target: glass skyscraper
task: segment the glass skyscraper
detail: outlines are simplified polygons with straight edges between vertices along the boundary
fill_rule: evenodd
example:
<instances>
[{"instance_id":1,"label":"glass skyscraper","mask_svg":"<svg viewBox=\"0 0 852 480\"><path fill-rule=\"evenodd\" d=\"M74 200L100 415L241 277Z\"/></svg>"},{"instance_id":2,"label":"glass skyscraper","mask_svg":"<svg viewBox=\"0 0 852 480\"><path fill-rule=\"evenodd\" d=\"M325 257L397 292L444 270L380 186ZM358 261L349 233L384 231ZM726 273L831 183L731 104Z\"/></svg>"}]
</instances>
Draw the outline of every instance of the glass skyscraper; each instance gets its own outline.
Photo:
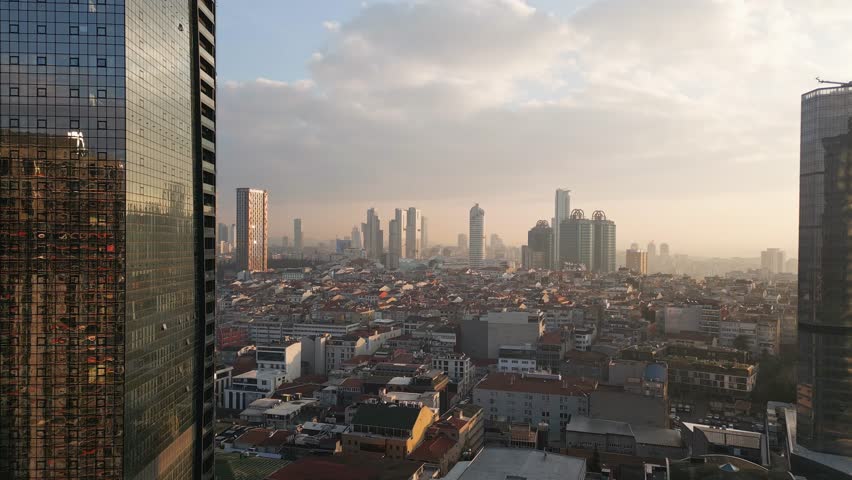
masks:
<instances>
[{"instance_id":1,"label":"glass skyscraper","mask_svg":"<svg viewBox=\"0 0 852 480\"><path fill-rule=\"evenodd\" d=\"M814 90L803 95L801 129L798 327L799 359L797 394L797 435L799 444L813 451L852 457L852 290L852 167L852 85Z\"/></svg>"},{"instance_id":2,"label":"glass skyscraper","mask_svg":"<svg viewBox=\"0 0 852 480\"><path fill-rule=\"evenodd\" d=\"M46 0L18 1L0 1L0 479L168 479L213 478L213 369L215 289L215 8L213 0Z\"/></svg>"}]
</instances>

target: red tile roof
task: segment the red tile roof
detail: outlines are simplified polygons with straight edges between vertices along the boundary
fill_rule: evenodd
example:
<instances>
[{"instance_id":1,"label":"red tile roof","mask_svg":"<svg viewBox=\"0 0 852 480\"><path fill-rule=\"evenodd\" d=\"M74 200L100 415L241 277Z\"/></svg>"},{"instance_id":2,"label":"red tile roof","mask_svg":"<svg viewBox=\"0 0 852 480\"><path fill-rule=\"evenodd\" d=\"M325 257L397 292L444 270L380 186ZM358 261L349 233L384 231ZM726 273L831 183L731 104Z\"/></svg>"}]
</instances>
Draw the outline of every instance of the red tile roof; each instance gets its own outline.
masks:
<instances>
[{"instance_id":1,"label":"red tile roof","mask_svg":"<svg viewBox=\"0 0 852 480\"><path fill-rule=\"evenodd\" d=\"M409 458L414 460L432 463L438 463L442 458L457 442L445 436L439 436L425 441L410 454Z\"/></svg>"}]
</instances>

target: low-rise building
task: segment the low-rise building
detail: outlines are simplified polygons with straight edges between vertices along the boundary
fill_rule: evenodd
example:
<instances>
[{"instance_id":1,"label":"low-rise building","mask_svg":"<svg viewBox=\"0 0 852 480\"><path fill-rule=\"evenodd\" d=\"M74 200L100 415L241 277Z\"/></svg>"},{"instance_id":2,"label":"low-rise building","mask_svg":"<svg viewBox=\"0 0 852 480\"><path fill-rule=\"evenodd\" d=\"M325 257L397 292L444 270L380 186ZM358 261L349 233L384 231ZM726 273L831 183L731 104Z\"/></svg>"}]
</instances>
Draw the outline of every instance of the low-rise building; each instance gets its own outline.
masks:
<instances>
[{"instance_id":1,"label":"low-rise building","mask_svg":"<svg viewBox=\"0 0 852 480\"><path fill-rule=\"evenodd\" d=\"M238 375L232 377L232 385L224 390L224 408L234 410L243 410L250 404L256 400L263 398L270 398L278 386L285 381L286 376L285 372L274 370L251 370L251 371Z\"/></svg>"},{"instance_id":2,"label":"low-rise building","mask_svg":"<svg viewBox=\"0 0 852 480\"><path fill-rule=\"evenodd\" d=\"M524 344L520 345L503 345L499 347L498 368L498 372L515 373L525 373L537 371L536 348L534 344Z\"/></svg>"},{"instance_id":3,"label":"low-rise building","mask_svg":"<svg viewBox=\"0 0 852 480\"><path fill-rule=\"evenodd\" d=\"M436 416L429 408L423 407L419 408L382 404L365 404L358 407L351 423L351 430L343 434L342 439L344 453L379 456L394 459L405 459L425 438L426 429L434 422Z\"/></svg>"},{"instance_id":4,"label":"low-rise building","mask_svg":"<svg viewBox=\"0 0 852 480\"><path fill-rule=\"evenodd\" d=\"M560 375L544 374L526 374L494 373L489 375L474 388L473 403L482 407L485 418L488 422L509 423L521 423L532 425L543 423L550 425L549 434L550 441L559 441L560 431L567 423L572 415L590 415L590 394L597 388L597 382L578 378L565 378Z\"/></svg>"}]
</instances>

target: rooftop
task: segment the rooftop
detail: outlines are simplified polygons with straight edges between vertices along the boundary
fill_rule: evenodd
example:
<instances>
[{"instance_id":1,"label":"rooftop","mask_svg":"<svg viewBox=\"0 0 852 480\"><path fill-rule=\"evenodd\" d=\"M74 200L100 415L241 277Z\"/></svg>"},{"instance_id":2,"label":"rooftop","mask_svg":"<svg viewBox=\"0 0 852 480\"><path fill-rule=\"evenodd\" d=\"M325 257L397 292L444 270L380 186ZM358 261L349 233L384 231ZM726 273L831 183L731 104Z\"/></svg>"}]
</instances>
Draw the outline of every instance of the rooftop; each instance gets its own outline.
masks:
<instances>
[{"instance_id":1,"label":"rooftop","mask_svg":"<svg viewBox=\"0 0 852 480\"><path fill-rule=\"evenodd\" d=\"M503 373L491 373L477 385L476 389L493 390L513 392L521 392L562 395L581 395L590 393L596 389L597 382L588 379L564 377L560 380L537 378L521 374Z\"/></svg>"},{"instance_id":2,"label":"rooftop","mask_svg":"<svg viewBox=\"0 0 852 480\"><path fill-rule=\"evenodd\" d=\"M586 472L586 463L583 459L534 450L506 448L496 448L486 447L470 462L461 462L452 469L446 478L456 478L460 480L525 479L546 480L583 480Z\"/></svg>"},{"instance_id":3,"label":"rooftop","mask_svg":"<svg viewBox=\"0 0 852 480\"><path fill-rule=\"evenodd\" d=\"M564 430L571 432L628 436L634 436L631 426L627 423L609 420L595 419L578 415L574 415L566 426Z\"/></svg>"},{"instance_id":4,"label":"rooftop","mask_svg":"<svg viewBox=\"0 0 852 480\"><path fill-rule=\"evenodd\" d=\"M278 470L266 477L266 480L394 480L409 479L423 467L421 463L404 460L393 460L361 455L336 455L323 457L311 456L302 458Z\"/></svg>"},{"instance_id":5,"label":"rooftop","mask_svg":"<svg viewBox=\"0 0 852 480\"><path fill-rule=\"evenodd\" d=\"M352 421L352 425L363 425L393 429L404 430L412 430L421 412L421 408L408 407L388 405L376 405L366 404L359 407Z\"/></svg>"}]
</instances>

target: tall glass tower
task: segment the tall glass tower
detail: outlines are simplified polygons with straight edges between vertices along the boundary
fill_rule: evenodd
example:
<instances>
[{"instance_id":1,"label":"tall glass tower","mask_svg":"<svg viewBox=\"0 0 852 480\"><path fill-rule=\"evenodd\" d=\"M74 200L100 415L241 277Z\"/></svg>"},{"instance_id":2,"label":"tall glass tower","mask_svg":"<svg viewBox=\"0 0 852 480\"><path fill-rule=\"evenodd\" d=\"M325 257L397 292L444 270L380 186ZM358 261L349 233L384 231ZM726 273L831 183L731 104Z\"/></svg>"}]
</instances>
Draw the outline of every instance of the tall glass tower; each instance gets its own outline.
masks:
<instances>
[{"instance_id":1,"label":"tall glass tower","mask_svg":"<svg viewBox=\"0 0 852 480\"><path fill-rule=\"evenodd\" d=\"M852 214L852 96L852 86L816 89L802 96L800 179L799 278L798 328L799 356L797 398L797 429L798 443L814 451L852 457L852 336Z\"/></svg>"},{"instance_id":2,"label":"tall glass tower","mask_svg":"<svg viewBox=\"0 0 852 480\"><path fill-rule=\"evenodd\" d=\"M0 479L162 479L213 478L213 369L215 290L215 8L213 0L0 1Z\"/></svg>"}]
</instances>

